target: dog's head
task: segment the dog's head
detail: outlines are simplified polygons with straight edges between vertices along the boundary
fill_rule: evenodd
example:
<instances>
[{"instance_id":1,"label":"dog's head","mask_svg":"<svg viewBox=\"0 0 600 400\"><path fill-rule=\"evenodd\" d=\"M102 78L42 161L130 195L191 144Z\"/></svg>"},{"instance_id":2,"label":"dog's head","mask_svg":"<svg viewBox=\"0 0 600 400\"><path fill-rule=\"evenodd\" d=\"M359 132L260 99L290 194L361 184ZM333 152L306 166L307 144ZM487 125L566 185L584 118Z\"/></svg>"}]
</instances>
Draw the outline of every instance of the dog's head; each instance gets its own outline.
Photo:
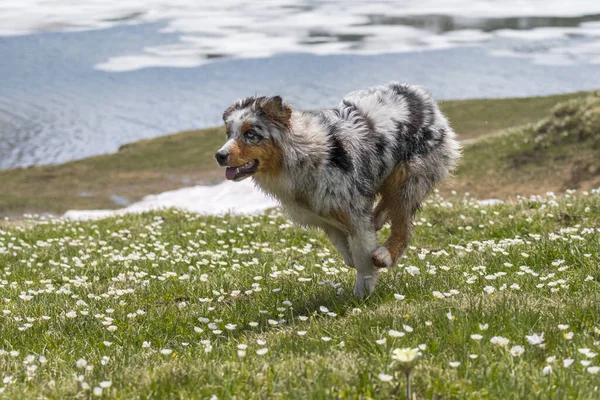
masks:
<instances>
[{"instance_id":1,"label":"dog's head","mask_svg":"<svg viewBox=\"0 0 600 400\"><path fill-rule=\"evenodd\" d=\"M240 181L256 173L275 174L280 171L283 158L281 143L281 139L289 129L292 111L289 105L285 104L279 96L272 97L251 97L238 101L230 106L223 114L225 125L227 141L217 152L215 156L219 164L227 167L225 177L229 180Z\"/></svg>"}]
</instances>

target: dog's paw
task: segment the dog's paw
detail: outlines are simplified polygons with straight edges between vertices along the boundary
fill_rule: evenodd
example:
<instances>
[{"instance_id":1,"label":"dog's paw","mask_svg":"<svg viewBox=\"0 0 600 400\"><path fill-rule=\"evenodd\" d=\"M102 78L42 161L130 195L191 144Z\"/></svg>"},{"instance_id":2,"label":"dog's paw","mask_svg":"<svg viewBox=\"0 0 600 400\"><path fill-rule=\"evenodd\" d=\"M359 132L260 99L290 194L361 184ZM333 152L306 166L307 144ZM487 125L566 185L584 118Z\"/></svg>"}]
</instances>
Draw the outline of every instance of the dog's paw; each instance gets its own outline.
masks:
<instances>
[{"instance_id":1,"label":"dog's paw","mask_svg":"<svg viewBox=\"0 0 600 400\"><path fill-rule=\"evenodd\" d=\"M391 256L388 250L385 246L380 246L371 254L372 261L375 266L379 268L388 268L392 267L393 261Z\"/></svg>"},{"instance_id":2,"label":"dog's paw","mask_svg":"<svg viewBox=\"0 0 600 400\"><path fill-rule=\"evenodd\" d=\"M376 285L378 276L376 270L368 274L362 273L357 273L355 286L354 289L354 295L363 298L374 292Z\"/></svg>"}]
</instances>

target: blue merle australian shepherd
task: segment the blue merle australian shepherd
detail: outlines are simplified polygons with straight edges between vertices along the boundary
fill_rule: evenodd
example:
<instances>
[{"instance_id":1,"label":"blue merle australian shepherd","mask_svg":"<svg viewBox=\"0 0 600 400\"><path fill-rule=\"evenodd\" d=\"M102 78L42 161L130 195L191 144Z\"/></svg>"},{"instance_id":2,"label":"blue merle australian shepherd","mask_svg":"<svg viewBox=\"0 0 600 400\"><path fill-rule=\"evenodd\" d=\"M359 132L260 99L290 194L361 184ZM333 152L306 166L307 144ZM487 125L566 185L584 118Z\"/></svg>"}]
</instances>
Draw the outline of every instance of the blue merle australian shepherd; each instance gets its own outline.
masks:
<instances>
[{"instance_id":1,"label":"blue merle australian shepherd","mask_svg":"<svg viewBox=\"0 0 600 400\"><path fill-rule=\"evenodd\" d=\"M239 181L251 176L258 187L278 200L292 219L299 224L321 228L341 254L346 264L357 271L354 293L362 297L373 291L376 285L378 268L392 267L408 246L415 214L426 197L439 182L448 177L460 156L460 147L448 122L431 96L422 87L392 83L353 92L344 97L337 108L317 111L295 111L279 97L250 97L235 102L223 114L228 140L216 154L217 162L226 168L226 179ZM387 221L391 221L391 233L384 245L378 245L376 233Z\"/></svg>"}]
</instances>

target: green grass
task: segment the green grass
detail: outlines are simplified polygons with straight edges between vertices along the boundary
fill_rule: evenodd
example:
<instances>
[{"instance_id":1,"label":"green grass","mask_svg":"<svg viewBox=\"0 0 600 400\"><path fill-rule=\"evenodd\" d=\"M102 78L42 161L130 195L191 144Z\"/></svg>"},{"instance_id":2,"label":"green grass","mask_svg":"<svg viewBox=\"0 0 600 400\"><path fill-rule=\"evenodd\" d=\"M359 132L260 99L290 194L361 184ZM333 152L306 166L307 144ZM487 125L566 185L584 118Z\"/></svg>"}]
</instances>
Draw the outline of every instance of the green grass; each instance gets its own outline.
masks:
<instances>
[{"instance_id":1,"label":"green grass","mask_svg":"<svg viewBox=\"0 0 600 400\"><path fill-rule=\"evenodd\" d=\"M199 131L190 131L126 145L118 153L88 158L55 166L34 167L0 171L0 216L17 216L27 212L60 214L70 209L98 209L119 208L123 206L115 198L132 202L140 200L143 196L201 183L210 183L223 179L223 171L217 168L213 155L223 142L224 136L222 128L212 128ZM547 115L550 109L558 102L574 98L586 97L586 92L563 95L518 99L492 99L457 101L445 101L440 104L461 139L471 139L488 135L513 126L535 122Z\"/></svg>"},{"instance_id":2,"label":"green grass","mask_svg":"<svg viewBox=\"0 0 600 400\"><path fill-rule=\"evenodd\" d=\"M107 380L113 385L102 392L108 398L268 398L296 399L317 398L402 398L406 381L390 365L393 348L424 346L421 359L413 374L413 391L418 398L469 399L597 399L600 374L593 374L600 357L588 358L589 352L600 353L600 229L600 192L578 193L484 207L460 197L433 197L418 214L415 238L402 264L382 274L376 294L363 301L351 296L354 272L346 268L323 234L294 228L277 212L245 217L205 217L173 210L87 222L44 220L24 226L6 226L0 233L0 385L4 390L0 398L91 398L91 390ZM544 347L530 345L525 336L544 333ZM489 342L496 335L511 340L506 349ZM519 358L509 352L517 344L526 350ZM390 384L380 381L378 374L396 375ZM405 332L403 337L390 337L389 330ZM79 359L86 360L89 370L76 366ZM239 345L247 345L245 357L238 355ZM471 334L482 334L482 341L471 340ZM569 368L563 366L564 359L575 359ZM544 376L543 369L550 364L552 372ZM565 332L558 329L558 324L570 325ZM590 349L587 357L578 349Z\"/></svg>"}]
</instances>

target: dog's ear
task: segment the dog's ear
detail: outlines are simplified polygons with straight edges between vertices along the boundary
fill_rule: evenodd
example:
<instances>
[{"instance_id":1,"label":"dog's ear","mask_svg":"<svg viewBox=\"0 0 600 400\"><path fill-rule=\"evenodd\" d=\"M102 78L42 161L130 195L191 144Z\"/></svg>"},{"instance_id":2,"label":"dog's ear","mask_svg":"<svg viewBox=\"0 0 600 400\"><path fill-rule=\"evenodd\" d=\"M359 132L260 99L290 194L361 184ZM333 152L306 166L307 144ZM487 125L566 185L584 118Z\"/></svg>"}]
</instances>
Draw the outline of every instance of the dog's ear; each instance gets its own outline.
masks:
<instances>
[{"instance_id":1,"label":"dog's ear","mask_svg":"<svg viewBox=\"0 0 600 400\"><path fill-rule=\"evenodd\" d=\"M277 95L278 96L268 97L263 100L259 102L258 106L266 115L270 119L274 122L280 125L287 127L289 126L292 110L290 106L284 103L281 97Z\"/></svg>"}]
</instances>

